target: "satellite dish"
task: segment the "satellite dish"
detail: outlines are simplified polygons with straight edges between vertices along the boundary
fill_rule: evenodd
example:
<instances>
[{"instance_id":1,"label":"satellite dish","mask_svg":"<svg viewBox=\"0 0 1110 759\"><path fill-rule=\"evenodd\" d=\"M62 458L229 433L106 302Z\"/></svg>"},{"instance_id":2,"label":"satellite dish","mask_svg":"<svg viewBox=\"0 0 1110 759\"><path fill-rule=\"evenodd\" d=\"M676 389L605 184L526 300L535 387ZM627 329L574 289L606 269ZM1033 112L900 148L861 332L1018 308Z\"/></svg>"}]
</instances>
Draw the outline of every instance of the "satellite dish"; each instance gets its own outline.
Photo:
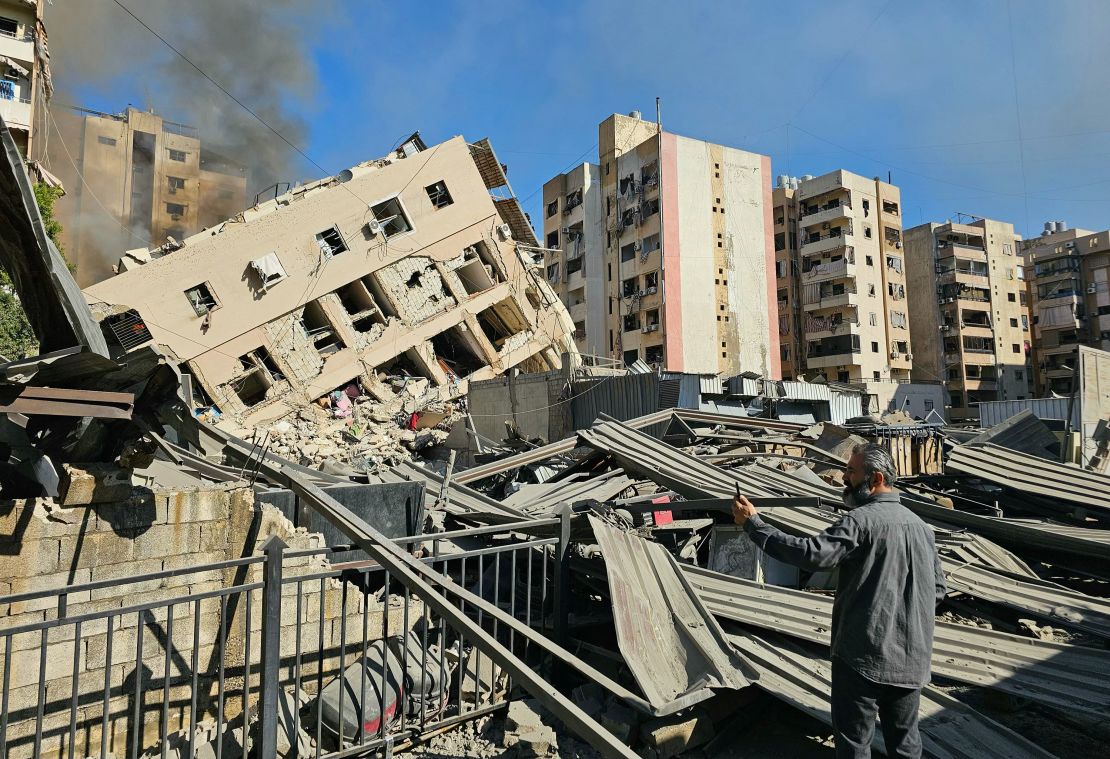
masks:
<instances>
[{"instance_id":1,"label":"satellite dish","mask_svg":"<svg viewBox=\"0 0 1110 759\"><path fill-rule=\"evenodd\" d=\"M338 182L345 183L349 181L353 178L353 172L349 169L345 169L337 175Z\"/></svg>"}]
</instances>

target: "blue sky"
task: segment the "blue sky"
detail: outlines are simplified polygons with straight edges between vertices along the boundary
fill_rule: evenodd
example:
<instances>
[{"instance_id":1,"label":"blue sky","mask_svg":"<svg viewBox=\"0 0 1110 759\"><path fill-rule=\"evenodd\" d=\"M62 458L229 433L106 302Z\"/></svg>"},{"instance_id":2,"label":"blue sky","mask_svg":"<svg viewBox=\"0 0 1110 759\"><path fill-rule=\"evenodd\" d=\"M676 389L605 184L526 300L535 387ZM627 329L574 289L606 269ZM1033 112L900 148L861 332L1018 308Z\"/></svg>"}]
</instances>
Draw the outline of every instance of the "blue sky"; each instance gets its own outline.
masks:
<instances>
[{"instance_id":1,"label":"blue sky","mask_svg":"<svg viewBox=\"0 0 1110 759\"><path fill-rule=\"evenodd\" d=\"M290 0L120 0L228 89L278 128L328 173L384 153L417 128L430 143L458 134L492 139L515 190L538 220L538 188L552 175L596 154L597 123L613 112L654 112L655 96L660 96L666 130L771 155L773 174L818 174L838 168L891 177L902 189L905 226L970 213L1011 221L1028 236L1050 218L1093 229L1110 228L1110 3L1100 0L971 0L819 2L501 2L396 3ZM108 0L56 1L46 16L62 96L105 111L131 104L152 106L167 116L197 124L241 109ZM268 133L258 137L292 178L311 179L324 173Z\"/></svg>"}]
</instances>

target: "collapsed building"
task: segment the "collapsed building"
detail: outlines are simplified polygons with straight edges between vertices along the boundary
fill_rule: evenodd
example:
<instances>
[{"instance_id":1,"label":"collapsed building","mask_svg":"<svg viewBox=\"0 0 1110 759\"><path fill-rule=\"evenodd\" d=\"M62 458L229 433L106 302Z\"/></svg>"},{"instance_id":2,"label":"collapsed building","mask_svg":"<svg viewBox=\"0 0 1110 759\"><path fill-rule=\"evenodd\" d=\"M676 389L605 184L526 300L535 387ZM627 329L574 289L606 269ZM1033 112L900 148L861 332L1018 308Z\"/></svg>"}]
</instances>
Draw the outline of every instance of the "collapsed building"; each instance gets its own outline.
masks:
<instances>
[{"instance_id":1,"label":"collapsed building","mask_svg":"<svg viewBox=\"0 0 1110 759\"><path fill-rule=\"evenodd\" d=\"M119 261L119 274L84 291L117 354L123 355L151 344L193 376L197 405L215 407L247 429L276 419L354 384L351 394L368 394L390 413L410 412L464 395L469 381L491 378L515 366L527 372L560 369L564 354L575 355L570 316L533 264L536 237L488 140L469 143L459 136L429 148L416 133L387 157L362 163L331 177L297 187L198 234L151 251L130 251Z\"/></svg>"}]
</instances>

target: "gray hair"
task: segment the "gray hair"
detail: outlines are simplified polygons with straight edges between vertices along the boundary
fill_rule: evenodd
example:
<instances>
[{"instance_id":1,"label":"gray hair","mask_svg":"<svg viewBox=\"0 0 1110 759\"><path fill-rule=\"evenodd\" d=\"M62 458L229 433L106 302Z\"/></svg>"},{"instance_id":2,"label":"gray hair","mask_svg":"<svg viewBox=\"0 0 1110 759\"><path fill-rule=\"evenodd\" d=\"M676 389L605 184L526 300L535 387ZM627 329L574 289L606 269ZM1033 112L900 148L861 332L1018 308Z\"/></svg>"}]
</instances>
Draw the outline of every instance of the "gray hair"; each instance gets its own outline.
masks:
<instances>
[{"instance_id":1,"label":"gray hair","mask_svg":"<svg viewBox=\"0 0 1110 759\"><path fill-rule=\"evenodd\" d=\"M893 460L889 452L881 446L873 443L864 443L855 446L852 450L853 455L862 454L864 473L868 480L877 472L882 474L884 478L884 484L888 487L893 487L897 480L897 471Z\"/></svg>"}]
</instances>

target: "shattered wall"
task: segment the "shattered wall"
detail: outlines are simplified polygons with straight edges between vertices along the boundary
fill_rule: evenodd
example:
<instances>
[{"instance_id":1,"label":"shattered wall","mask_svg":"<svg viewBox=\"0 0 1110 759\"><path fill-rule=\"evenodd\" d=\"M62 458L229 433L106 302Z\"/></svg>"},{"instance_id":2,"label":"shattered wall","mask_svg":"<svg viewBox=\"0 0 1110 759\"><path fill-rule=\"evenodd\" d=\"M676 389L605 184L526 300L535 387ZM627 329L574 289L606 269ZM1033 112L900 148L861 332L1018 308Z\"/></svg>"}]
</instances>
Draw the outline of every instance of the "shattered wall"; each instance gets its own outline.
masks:
<instances>
[{"instance_id":1,"label":"shattered wall","mask_svg":"<svg viewBox=\"0 0 1110 759\"><path fill-rule=\"evenodd\" d=\"M229 485L182 492L142 492L128 501L66 509L47 499L4 502L0 508L0 593L10 594L197 566L252 555L273 534L283 539L291 549L322 548L323 536L297 529L273 506L257 507L249 487ZM165 606L147 611L143 623L143 731L139 750L153 746L159 733L167 645L172 639L169 731L174 731L187 722L194 643L192 603L175 604L171 639ZM223 715L229 720L240 714L245 610L242 594L229 595L222 639L220 601L215 597L200 601L199 708L205 718L215 715L215 676L221 655L225 663L228 692ZM189 574L69 594L68 616L114 609L149 601L167 600L260 580L260 565L198 574ZM362 618L358 593L341 594L339 582L315 580L304 585L302 599L302 646L314 652L321 640L320 615L323 603L323 639L325 680L338 669L343 615L361 643ZM84 623L79 646L77 756L99 755L108 631L106 618ZM42 757L61 757L68 755L69 706L73 690L74 626L52 628L47 646ZM40 632L14 635L11 671L1 675L9 679L8 757L32 756L37 708ZM135 659L138 614L113 617L108 749L115 756L129 755L136 675ZM0 605L6 628L57 617L57 597ZM289 597L289 612L282 615L282 682L292 681L291 666L296 644L296 601ZM286 577L328 570L328 562L320 557L286 559L282 569ZM251 662L259 667L261 593L255 590L251 615ZM301 664L307 687L315 688L316 665L308 655ZM382 630L382 608L370 606L370 630ZM390 630L401 630L400 608L390 610Z\"/></svg>"}]
</instances>

